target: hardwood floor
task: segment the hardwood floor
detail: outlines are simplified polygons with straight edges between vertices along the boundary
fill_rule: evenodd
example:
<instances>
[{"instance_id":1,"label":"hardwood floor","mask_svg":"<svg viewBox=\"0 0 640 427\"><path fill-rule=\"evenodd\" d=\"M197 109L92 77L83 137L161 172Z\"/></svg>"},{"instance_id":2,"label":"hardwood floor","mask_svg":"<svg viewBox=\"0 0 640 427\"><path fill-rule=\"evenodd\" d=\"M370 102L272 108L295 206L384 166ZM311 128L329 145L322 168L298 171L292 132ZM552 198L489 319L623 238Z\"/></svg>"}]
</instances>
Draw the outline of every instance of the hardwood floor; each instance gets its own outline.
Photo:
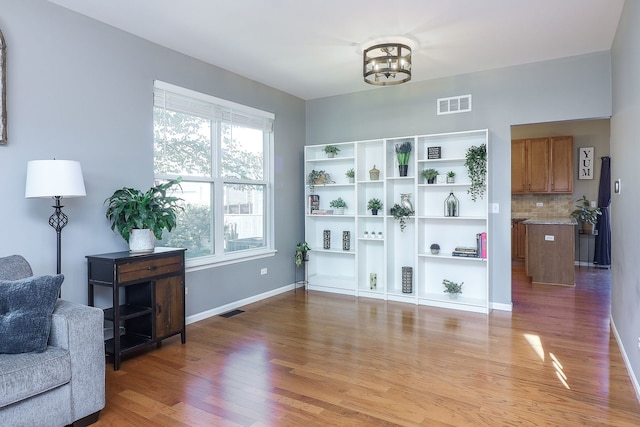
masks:
<instances>
[{"instance_id":1,"label":"hardwood floor","mask_svg":"<svg viewBox=\"0 0 640 427\"><path fill-rule=\"evenodd\" d=\"M456 311L313 292L291 292L243 307L245 312L229 318L215 317L188 326L186 345L181 345L179 337L168 339L160 349L124 361L117 373L107 364L107 404L95 426L326 426L330 425L403 426L511 426L640 425L640 407L609 325L610 272L603 270L576 269L577 287L530 285L522 267L514 267L513 313L494 311L489 316Z\"/></svg>"}]
</instances>

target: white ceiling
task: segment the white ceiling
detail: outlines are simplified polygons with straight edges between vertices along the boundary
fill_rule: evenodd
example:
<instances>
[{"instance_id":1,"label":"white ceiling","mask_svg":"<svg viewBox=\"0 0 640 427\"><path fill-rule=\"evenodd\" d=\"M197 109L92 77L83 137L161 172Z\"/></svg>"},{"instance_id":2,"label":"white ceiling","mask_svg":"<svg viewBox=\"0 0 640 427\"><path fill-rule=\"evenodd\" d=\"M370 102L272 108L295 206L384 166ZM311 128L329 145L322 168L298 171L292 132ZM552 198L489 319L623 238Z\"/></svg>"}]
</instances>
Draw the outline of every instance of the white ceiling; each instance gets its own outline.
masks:
<instances>
[{"instance_id":1,"label":"white ceiling","mask_svg":"<svg viewBox=\"0 0 640 427\"><path fill-rule=\"evenodd\" d=\"M386 90L363 83L361 46L374 39L397 36L409 38L416 43L413 54L413 82L606 50L610 50L625 0L294 0L48 0L54 3L164 46L307 100L365 90Z\"/></svg>"}]
</instances>

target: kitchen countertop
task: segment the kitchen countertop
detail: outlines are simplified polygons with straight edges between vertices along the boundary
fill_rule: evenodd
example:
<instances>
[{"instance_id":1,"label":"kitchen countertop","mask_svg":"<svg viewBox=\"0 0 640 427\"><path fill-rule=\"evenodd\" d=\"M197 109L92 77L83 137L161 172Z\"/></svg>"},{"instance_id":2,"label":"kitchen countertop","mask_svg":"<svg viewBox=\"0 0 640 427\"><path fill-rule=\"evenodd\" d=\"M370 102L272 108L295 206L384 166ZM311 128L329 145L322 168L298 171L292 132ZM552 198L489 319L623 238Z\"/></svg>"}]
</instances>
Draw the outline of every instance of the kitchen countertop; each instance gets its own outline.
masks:
<instances>
[{"instance_id":1,"label":"kitchen countertop","mask_svg":"<svg viewBox=\"0 0 640 427\"><path fill-rule=\"evenodd\" d=\"M543 225L566 225L573 226L577 225L577 220L572 217L550 217L552 218L547 218L527 219L522 223L526 225L528 224Z\"/></svg>"}]
</instances>

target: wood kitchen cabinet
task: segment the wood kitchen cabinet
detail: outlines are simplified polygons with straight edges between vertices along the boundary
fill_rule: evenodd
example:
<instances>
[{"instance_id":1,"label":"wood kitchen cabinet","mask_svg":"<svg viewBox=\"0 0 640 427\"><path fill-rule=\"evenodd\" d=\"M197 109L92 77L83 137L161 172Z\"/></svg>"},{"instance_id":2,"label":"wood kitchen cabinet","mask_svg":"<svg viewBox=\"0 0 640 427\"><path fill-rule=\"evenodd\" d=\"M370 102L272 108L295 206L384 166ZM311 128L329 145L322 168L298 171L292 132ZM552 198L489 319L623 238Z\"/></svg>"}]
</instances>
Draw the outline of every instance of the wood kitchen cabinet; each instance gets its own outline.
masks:
<instances>
[{"instance_id":1,"label":"wood kitchen cabinet","mask_svg":"<svg viewBox=\"0 0 640 427\"><path fill-rule=\"evenodd\" d=\"M114 369L118 371L122 357L153 345L159 345L163 339L180 333L182 343L186 343L185 312L185 249L175 248L156 248L153 253L133 254L127 251L87 256L88 270L88 305L93 306L95 302L95 288L105 288L109 290L112 301L111 307L105 308L105 319L113 324L113 336L105 339L105 353L113 359Z\"/></svg>"},{"instance_id":2,"label":"wood kitchen cabinet","mask_svg":"<svg viewBox=\"0 0 640 427\"><path fill-rule=\"evenodd\" d=\"M549 219L535 220L531 219L524 222L527 228L526 235L526 246L525 269L526 275L531 276L533 284L545 284L575 286L575 270L574 261L575 247L574 238L576 221L572 218L547 218Z\"/></svg>"},{"instance_id":3,"label":"wood kitchen cabinet","mask_svg":"<svg viewBox=\"0 0 640 427\"><path fill-rule=\"evenodd\" d=\"M569 136L534 138L512 140L512 171L511 175L512 185L512 194L543 193L573 193L573 137Z\"/></svg>"},{"instance_id":4,"label":"wood kitchen cabinet","mask_svg":"<svg viewBox=\"0 0 640 427\"><path fill-rule=\"evenodd\" d=\"M512 219L512 259L519 260L525 260L526 248L526 226L524 223L525 219Z\"/></svg>"}]
</instances>

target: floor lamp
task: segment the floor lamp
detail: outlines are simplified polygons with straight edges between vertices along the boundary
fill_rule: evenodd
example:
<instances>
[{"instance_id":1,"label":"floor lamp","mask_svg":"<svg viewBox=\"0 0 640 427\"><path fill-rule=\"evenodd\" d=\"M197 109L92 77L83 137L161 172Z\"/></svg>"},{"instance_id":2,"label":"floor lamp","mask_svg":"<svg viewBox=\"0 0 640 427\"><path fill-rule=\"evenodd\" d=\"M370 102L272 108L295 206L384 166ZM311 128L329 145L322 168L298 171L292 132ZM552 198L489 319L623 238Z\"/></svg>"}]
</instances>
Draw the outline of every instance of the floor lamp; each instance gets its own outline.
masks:
<instances>
[{"instance_id":1,"label":"floor lamp","mask_svg":"<svg viewBox=\"0 0 640 427\"><path fill-rule=\"evenodd\" d=\"M34 160L28 162L26 183L25 198L51 198L55 199L54 212L49 219L49 223L57 232L57 274L61 274L61 232L68 222L68 217L62 212L61 197L81 197L86 195L81 166L78 161L64 160Z\"/></svg>"}]
</instances>

